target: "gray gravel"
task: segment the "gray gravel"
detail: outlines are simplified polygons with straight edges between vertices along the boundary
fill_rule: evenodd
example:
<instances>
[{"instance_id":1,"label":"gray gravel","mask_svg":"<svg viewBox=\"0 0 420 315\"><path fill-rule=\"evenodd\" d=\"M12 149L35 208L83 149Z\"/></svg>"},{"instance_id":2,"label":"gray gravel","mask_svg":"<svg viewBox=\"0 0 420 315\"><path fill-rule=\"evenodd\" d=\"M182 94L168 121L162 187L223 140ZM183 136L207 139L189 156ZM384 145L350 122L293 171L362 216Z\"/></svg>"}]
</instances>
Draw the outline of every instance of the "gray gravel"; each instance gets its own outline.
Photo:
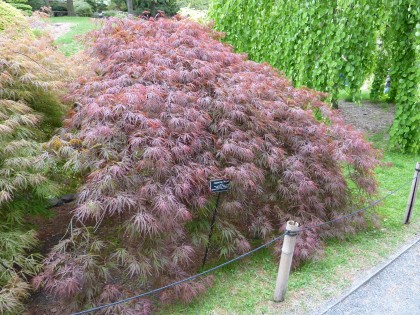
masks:
<instances>
[{"instance_id":1,"label":"gray gravel","mask_svg":"<svg viewBox=\"0 0 420 315\"><path fill-rule=\"evenodd\" d=\"M351 294L341 302L323 314L330 315L360 315L364 314L375 315L420 315L420 242L418 242L365 284Z\"/></svg>"}]
</instances>

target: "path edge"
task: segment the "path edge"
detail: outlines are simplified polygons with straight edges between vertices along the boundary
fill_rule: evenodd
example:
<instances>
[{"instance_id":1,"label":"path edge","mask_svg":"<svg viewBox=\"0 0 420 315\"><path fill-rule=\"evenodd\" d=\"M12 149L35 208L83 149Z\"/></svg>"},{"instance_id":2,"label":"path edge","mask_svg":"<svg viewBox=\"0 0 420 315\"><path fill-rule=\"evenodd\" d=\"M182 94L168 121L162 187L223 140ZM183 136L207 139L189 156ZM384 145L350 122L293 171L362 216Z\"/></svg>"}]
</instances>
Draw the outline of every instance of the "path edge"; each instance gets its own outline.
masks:
<instances>
[{"instance_id":1,"label":"path edge","mask_svg":"<svg viewBox=\"0 0 420 315\"><path fill-rule=\"evenodd\" d=\"M326 303L326 306L322 306L317 308L313 311L308 313L310 315L322 315L326 313L331 309L340 303L352 294L361 287L370 281L370 280L377 275L396 260L407 251L420 242L420 236L417 236L413 239L412 239L407 243L398 251L392 255L388 259L372 268L366 273L362 279L357 281L348 289L343 292L340 297L333 299Z\"/></svg>"}]
</instances>

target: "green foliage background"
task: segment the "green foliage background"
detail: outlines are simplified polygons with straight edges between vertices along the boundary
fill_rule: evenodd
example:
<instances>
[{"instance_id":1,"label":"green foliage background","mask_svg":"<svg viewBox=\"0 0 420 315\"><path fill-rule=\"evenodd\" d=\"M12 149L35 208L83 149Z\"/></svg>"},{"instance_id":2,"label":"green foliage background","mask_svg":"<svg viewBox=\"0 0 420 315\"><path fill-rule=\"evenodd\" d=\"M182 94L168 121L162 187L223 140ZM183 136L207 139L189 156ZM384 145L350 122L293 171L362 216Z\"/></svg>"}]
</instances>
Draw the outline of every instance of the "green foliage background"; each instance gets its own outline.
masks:
<instances>
[{"instance_id":1,"label":"green foliage background","mask_svg":"<svg viewBox=\"0 0 420 315\"><path fill-rule=\"evenodd\" d=\"M87 2L79 0L75 1L74 2L74 9L77 16L90 16L93 14L93 10L91 5Z\"/></svg>"},{"instance_id":2,"label":"green foliage background","mask_svg":"<svg viewBox=\"0 0 420 315\"><path fill-rule=\"evenodd\" d=\"M166 15L171 16L175 15L179 9L178 3L174 0L133 0L133 6L135 14L140 15L144 10L150 11L152 16L156 15L157 10L161 10L165 12ZM127 10L126 0L113 0L108 7L109 10L118 9L125 11Z\"/></svg>"},{"instance_id":3,"label":"green foliage background","mask_svg":"<svg viewBox=\"0 0 420 315\"><path fill-rule=\"evenodd\" d=\"M5 1L14 7L20 10L26 12L24 13L31 14L32 12L32 7L28 4L28 0L7 0Z\"/></svg>"},{"instance_id":4,"label":"green foliage background","mask_svg":"<svg viewBox=\"0 0 420 315\"><path fill-rule=\"evenodd\" d=\"M298 86L305 86L329 93L333 106L337 105L339 90L344 89L356 95L367 77L376 71L377 78L374 84L377 90L382 89L387 70L384 60L389 62L391 69L392 88L398 108L395 122L391 132L392 142L395 146L404 151L420 152L418 87L419 77L419 4L414 0L362 0L358 1L344 0L329 1L301 0L292 1L282 0L266 0L262 6L259 0L214 0L210 7L210 17L215 20L215 25L217 29L226 33L226 40L235 46L238 51L246 52L251 59L260 62L265 61L283 71ZM381 39L384 43L381 49L378 43Z\"/></svg>"},{"instance_id":5,"label":"green foliage background","mask_svg":"<svg viewBox=\"0 0 420 315\"><path fill-rule=\"evenodd\" d=\"M4 30L6 27L21 28L28 28L25 18L19 10L8 4L3 1L0 0L0 31Z\"/></svg>"},{"instance_id":6,"label":"green foliage background","mask_svg":"<svg viewBox=\"0 0 420 315\"><path fill-rule=\"evenodd\" d=\"M393 146L404 151L420 153L420 2L413 0L395 0L390 2L389 14L386 18L386 23L387 27L384 36L384 42L385 50L388 54L391 66L390 70L391 84L392 89L391 93L395 95L395 101L397 108L393 125L390 133Z\"/></svg>"},{"instance_id":7,"label":"green foliage background","mask_svg":"<svg viewBox=\"0 0 420 315\"><path fill-rule=\"evenodd\" d=\"M137 14L141 14L142 12L146 10L150 11L150 12L152 16L156 15L158 10L164 11L166 15L171 16L175 15L178 11L179 10L179 6L177 4L174 0L135 0L133 1L134 7L134 9Z\"/></svg>"},{"instance_id":8,"label":"green foliage background","mask_svg":"<svg viewBox=\"0 0 420 315\"><path fill-rule=\"evenodd\" d=\"M227 40L239 50L248 53L251 59L261 62L266 61L284 72L298 86L304 85L319 90L331 93L332 101L337 99L339 89L347 85L351 91L357 92L370 72L375 55L376 33L378 18L379 1L365 0L355 2L346 0L336 1L312 1L300 0L296 1L276 0L265 1L264 6L257 0L237 0L220 1L216 0L211 7L211 16L215 21L216 29L226 32Z\"/></svg>"}]
</instances>

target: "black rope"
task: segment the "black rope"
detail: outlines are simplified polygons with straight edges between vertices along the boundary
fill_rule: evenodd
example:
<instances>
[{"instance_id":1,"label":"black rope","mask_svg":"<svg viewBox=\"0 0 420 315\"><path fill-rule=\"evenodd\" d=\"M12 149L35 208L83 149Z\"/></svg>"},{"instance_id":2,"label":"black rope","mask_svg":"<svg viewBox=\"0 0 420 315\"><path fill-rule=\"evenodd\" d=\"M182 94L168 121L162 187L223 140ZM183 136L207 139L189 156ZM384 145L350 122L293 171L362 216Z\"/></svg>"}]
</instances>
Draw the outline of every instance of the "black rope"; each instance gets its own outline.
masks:
<instances>
[{"instance_id":1,"label":"black rope","mask_svg":"<svg viewBox=\"0 0 420 315\"><path fill-rule=\"evenodd\" d=\"M233 259L211 268L198 274L189 277L179 281L174 282L165 286L152 290L148 292L137 295L126 299L111 303L75 313L71 315L80 315L85 314L105 308L113 306L133 300L139 298L154 294L177 285L186 282L190 281L219 269L234 262L250 255L268 246L284 237L287 233L283 233L283 234L260 246L248 252L236 257Z\"/></svg>"},{"instance_id":2,"label":"black rope","mask_svg":"<svg viewBox=\"0 0 420 315\"><path fill-rule=\"evenodd\" d=\"M71 314L74 315L80 315L85 314L103 309L127 302L136 299L151 295L165 290L182 283L188 282L195 279L205 275L241 259L250 255L260 250L269 246L273 243L281 239L286 235L295 236L299 233L308 230L313 229L329 224L348 218L362 212L366 211L385 199L394 194L400 190L409 183L410 183L417 177L414 177L400 186L383 197L371 203L365 207L356 211L338 218L325 222L315 225L304 228L297 231L287 231L281 235L262 245L248 252L234 258L228 261L197 274L156 289L118 301L86 310Z\"/></svg>"},{"instance_id":3,"label":"black rope","mask_svg":"<svg viewBox=\"0 0 420 315\"><path fill-rule=\"evenodd\" d=\"M383 197L358 210L351 213L332 220L315 225L304 228L299 230L298 232L302 232L308 230L313 229L329 224L339 221L340 221L353 216L359 213L361 213L371 208L390 196L394 194L403 188L408 184L412 182L417 178L415 177L404 183L396 189L392 191Z\"/></svg>"},{"instance_id":4,"label":"black rope","mask_svg":"<svg viewBox=\"0 0 420 315\"><path fill-rule=\"evenodd\" d=\"M286 230L286 235L288 235L292 237L297 236L299 234L300 230L294 231L290 230Z\"/></svg>"}]
</instances>

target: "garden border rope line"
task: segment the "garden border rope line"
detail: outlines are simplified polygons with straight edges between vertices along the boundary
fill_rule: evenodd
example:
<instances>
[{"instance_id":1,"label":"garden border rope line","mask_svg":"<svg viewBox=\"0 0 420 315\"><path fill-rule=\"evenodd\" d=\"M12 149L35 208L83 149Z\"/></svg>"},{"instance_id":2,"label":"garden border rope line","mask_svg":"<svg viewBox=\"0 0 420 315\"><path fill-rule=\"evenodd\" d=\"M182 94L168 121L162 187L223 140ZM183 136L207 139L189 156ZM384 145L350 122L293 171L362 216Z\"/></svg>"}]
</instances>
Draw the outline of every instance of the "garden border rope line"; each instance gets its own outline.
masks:
<instances>
[{"instance_id":1,"label":"garden border rope line","mask_svg":"<svg viewBox=\"0 0 420 315\"><path fill-rule=\"evenodd\" d=\"M346 219L346 218L351 217L359 213L361 213L365 211L379 203L390 196L394 194L403 188L408 184L413 182L416 178L416 176L413 177L413 178L404 183L394 190L389 193L383 197L377 200L362 208L351 213L335 219L328 221L315 225L304 228L296 232L302 232L308 230L314 229L322 226Z\"/></svg>"},{"instance_id":2,"label":"garden border rope line","mask_svg":"<svg viewBox=\"0 0 420 315\"><path fill-rule=\"evenodd\" d=\"M100 306L87 310L71 314L73 315L80 315L88 313L127 302L132 300L150 295L164 290L182 283L187 282L212 272L229 264L235 261L239 260L252 254L255 252L268 246L284 237L287 233L283 233L283 234L260 246L252 250L234 258L226 262L211 268L200 273L186 278L182 280L174 282L165 286L128 298L108 304Z\"/></svg>"},{"instance_id":3,"label":"garden border rope line","mask_svg":"<svg viewBox=\"0 0 420 315\"><path fill-rule=\"evenodd\" d=\"M71 315L81 315L89 313L120 304L136 299L154 294L172 287L182 283L190 281L205 275L223 267L248 256L260 250L269 246L273 243L279 240L285 236L288 232L286 232L266 243L257 247L250 251L236 257L228 261L216 266L197 274L156 289L134 296L121 300L111 303L100 306L95 307L87 310L76 312ZM338 218L315 225L300 229L295 233L299 233L308 230L317 228L322 226L340 221L346 219L355 215L363 212L371 208L380 202L402 189L402 188L416 179L416 176L400 186L383 197L358 210L351 213Z\"/></svg>"}]
</instances>

